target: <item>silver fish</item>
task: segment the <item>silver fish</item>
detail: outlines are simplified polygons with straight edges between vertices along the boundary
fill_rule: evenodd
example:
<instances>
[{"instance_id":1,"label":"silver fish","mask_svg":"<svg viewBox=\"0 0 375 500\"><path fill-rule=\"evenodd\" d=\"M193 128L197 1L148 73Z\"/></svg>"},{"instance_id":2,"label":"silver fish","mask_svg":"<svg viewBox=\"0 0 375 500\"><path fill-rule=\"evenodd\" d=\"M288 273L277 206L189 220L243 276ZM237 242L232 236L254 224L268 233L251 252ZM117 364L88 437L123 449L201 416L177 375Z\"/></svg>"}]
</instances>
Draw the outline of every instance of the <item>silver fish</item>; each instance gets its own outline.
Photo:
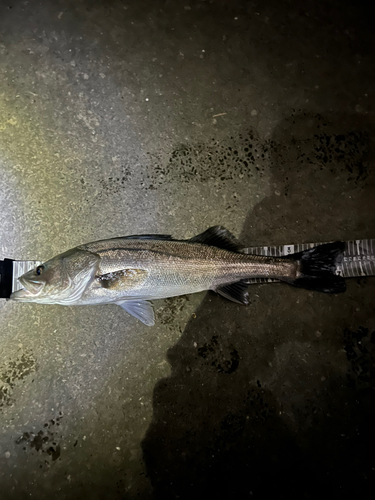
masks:
<instances>
[{"instance_id":1,"label":"silver fish","mask_svg":"<svg viewBox=\"0 0 375 500\"><path fill-rule=\"evenodd\" d=\"M11 299L18 301L66 305L89 305L115 303L147 325L155 325L154 312L150 300L212 290L237 303L248 304L247 280L256 277L276 278L295 286L330 293L344 292L346 288L345 280L335 274L336 265L341 259L346 243L340 242L327 244L285 257L267 257L241 253L241 246L231 233L221 226L216 226L188 240L175 240L165 235L144 235L123 237L99 241L79 246L55 257L18 278L24 288L11 294Z\"/></svg>"}]
</instances>

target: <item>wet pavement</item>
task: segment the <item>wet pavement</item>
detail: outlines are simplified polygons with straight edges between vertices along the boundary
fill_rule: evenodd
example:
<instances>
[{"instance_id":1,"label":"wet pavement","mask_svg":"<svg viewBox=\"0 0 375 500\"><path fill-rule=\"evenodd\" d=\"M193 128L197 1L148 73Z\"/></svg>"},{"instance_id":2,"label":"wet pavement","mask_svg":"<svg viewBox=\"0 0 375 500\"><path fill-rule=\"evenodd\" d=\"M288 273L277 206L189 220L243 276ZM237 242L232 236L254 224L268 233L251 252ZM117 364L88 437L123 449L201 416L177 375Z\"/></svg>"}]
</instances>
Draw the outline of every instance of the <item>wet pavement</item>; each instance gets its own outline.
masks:
<instances>
[{"instance_id":1,"label":"wet pavement","mask_svg":"<svg viewBox=\"0 0 375 500\"><path fill-rule=\"evenodd\" d=\"M375 238L375 221L373 12L360 3L328 1L317 2L133 1L40 1L0 3L0 258L44 260L84 242L130 234L163 233L186 239L217 223L226 226L247 246ZM117 306L69 307L0 302L0 499L73 499L83 495L91 499L208 498L321 498L322 494L336 498L371 498L367 492L374 480L375 286L375 278L347 279L347 293L333 296L293 288L282 284L251 285L249 307L238 306L210 292L155 302L156 326L148 329Z\"/></svg>"}]
</instances>

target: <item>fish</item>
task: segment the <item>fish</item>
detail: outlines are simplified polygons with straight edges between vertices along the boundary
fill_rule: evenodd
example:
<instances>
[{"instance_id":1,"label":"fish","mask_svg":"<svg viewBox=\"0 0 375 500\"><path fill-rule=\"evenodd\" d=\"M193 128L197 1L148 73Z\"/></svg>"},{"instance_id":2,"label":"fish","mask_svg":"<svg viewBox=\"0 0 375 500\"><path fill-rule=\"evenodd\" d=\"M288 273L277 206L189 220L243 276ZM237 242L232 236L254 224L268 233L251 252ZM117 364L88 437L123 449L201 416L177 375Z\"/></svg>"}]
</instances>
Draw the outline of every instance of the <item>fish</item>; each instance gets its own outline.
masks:
<instances>
[{"instance_id":1,"label":"fish","mask_svg":"<svg viewBox=\"0 0 375 500\"><path fill-rule=\"evenodd\" d=\"M81 245L56 256L18 278L23 288L11 294L10 300L47 304L74 305L117 304L130 314L148 326L153 326L155 322L152 300L160 299L211 290L236 303L248 305L249 301L248 284L252 278L274 278L294 286L327 293L340 293L346 290L345 278L335 274L337 264L342 261L345 243L340 241L319 245L311 249L281 257L275 257L245 254L243 245L223 226L214 226L198 235L186 240L173 239L170 235L135 235L102 240Z\"/></svg>"}]
</instances>

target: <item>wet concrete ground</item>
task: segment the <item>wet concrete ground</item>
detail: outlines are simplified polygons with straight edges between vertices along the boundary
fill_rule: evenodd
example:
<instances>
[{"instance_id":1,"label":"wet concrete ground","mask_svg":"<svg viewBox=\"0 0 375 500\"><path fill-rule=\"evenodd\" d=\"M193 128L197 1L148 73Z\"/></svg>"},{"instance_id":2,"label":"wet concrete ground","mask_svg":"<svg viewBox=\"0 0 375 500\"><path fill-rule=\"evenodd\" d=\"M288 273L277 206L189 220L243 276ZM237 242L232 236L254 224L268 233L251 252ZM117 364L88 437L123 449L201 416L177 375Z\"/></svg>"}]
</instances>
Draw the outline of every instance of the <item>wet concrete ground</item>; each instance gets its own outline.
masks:
<instances>
[{"instance_id":1,"label":"wet concrete ground","mask_svg":"<svg viewBox=\"0 0 375 500\"><path fill-rule=\"evenodd\" d=\"M188 238L215 224L225 225L248 246L375 237L373 13L363 4L351 2L236 2L212 1L72 2L0 2L0 258L46 259L80 243L127 234L160 232ZM247 309L210 293L156 302L157 326L148 329L116 306L71 307L0 303L0 499L23 498L89 499L178 498L321 498L372 498L368 490L374 482L375 278L349 280L347 293L331 297L278 284L253 286Z\"/></svg>"}]
</instances>

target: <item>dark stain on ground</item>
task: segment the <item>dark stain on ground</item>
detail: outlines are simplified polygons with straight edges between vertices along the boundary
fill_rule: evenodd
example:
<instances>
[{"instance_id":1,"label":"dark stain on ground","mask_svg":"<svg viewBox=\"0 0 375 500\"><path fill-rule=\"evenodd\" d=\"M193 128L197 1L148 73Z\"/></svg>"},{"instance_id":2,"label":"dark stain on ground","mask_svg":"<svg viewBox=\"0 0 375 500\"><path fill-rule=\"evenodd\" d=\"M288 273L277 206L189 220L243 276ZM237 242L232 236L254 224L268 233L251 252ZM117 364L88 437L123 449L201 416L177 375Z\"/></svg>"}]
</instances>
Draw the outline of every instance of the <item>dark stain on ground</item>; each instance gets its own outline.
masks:
<instances>
[{"instance_id":1,"label":"dark stain on ground","mask_svg":"<svg viewBox=\"0 0 375 500\"><path fill-rule=\"evenodd\" d=\"M251 129L245 133L232 136L220 141L213 137L208 143L185 144L176 145L170 153L164 153L156 151L148 152L146 156L139 158L134 158L131 164L119 166L116 174L100 180L100 196L104 194L110 196L122 192L128 188L127 181L132 177L137 176L140 188L147 190L153 190L168 185L172 182L187 184L195 183L200 184L205 183L210 180L216 180L223 183L229 180L243 181L252 177L263 175L269 158L269 144L261 142L256 131Z\"/></svg>"},{"instance_id":2,"label":"dark stain on ground","mask_svg":"<svg viewBox=\"0 0 375 500\"><path fill-rule=\"evenodd\" d=\"M238 352L232 345L225 345L223 341L219 343L218 336L214 335L209 342L198 348L198 356L202 357L206 362L216 369L218 373L224 373L229 374L234 372L239 367L239 357Z\"/></svg>"},{"instance_id":3,"label":"dark stain on ground","mask_svg":"<svg viewBox=\"0 0 375 500\"><path fill-rule=\"evenodd\" d=\"M222 141L212 138L211 142L192 144L182 144L178 146L163 160L163 155L156 153L149 153L150 161L147 169L149 173L144 182L144 187L159 187L174 181L182 183L194 183L201 184L211 180L217 180L222 181L247 179L257 175L263 175L267 159L269 159L269 144L261 142L258 136L254 130L250 130L243 135L232 136Z\"/></svg>"},{"instance_id":4,"label":"dark stain on ground","mask_svg":"<svg viewBox=\"0 0 375 500\"><path fill-rule=\"evenodd\" d=\"M329 164L336 165L342 165L341 169L336 167L336 173L342 172L346 170L348 174L348 180L360 181L366 179L368 175L368 166L365 161L369 151L369 133L357 132L352 131L347 134L331 135L323 134L315 135L314 138L318 144L315 148L315 160L322 165L321 168L325 165ZM301 157L301 162L304 160Z\"/></svg>"},{"instance_id":5,"label":"dark stain on ground","mask_svg":"<svg viewBox=\"0 0 375 500\"><path fill-rule=\"evenodd\" d=\"M262 202L255 206L249 226L244 228L243 238L248 238L249 245L276 243L322 241L339 237L344 239L373 238L371 222L374 210L373 195L374 178L372 165L375 160L374 145L375 130L371 122L355 115L328 115L326 117L304 113L295 114L277 125L270 141L272 152L270 162L270 185L272 194ZM333 220L340 220L340 227L331 225ZM254 221L263 221L259 225Z\"/></svg>"},{"instance_id":6,"label":"dark stain on ground","mask_svg":"<svg viewBox=\"0 0 375 500\"><path fill-rule=\"evenodd\" d=\"M12 396L15 386L20 383L29 375L37 369L36 361L33 355L30 351L25 351L20 354L13 360L7 363L0 373L0 411L6 405L12 405Z\"/></svg>"},{"instance_id":7,"label":"dark stain on ground","mask_svg":"<svg viewBox=\"0 0 375 500\"><path fill-rule=\"evenodd\" d=\"M158 383L154 389L153 420L142 443L144 459L153 486L155 498L245 498L316 499L323 495L334 498L373 498L367 487L375 481L375 465L372 452L375 445L374 310L375 279L347 280L347 292L338 296L315 293L279 284L252 286L248 294L258 297L247 307L240 307L209 292L177 343L167 352L172 374ZM375 225L373 193L375 171L368 167L374 160L371 125L354 117L309 115L301 113L281 121L270 140L271 194L256 205L248 216L240 239L245 246L339 239L372 238ZM331 220L341 220L341 227L331 227Z\"/></svg>"},{"instance_id":8,"label":"dark stain on ground","mask_svg":"<svg viewBox=\"0 0 375 500\"><path fill-rule=\"evenodd\" d=\"M123 189L128 189L128 184L127 184L131 177L131 167L128 165L121 165L118 170L117 175L107 177L100 180L99 182L102 193L112 194L112 195L123 191ZM81 181L83 185L85 183Z\"/></svg>"},{"instance_id":9,"label":"dark stain on ground","mask_svg":"<svg viewBox=\"0 0 375 500\"><path fill-rule=\"evenodd\" d=\"M50 420L44 424L43 429L36 433L32 432L25 432L16 440L16 444L27 444L30 449L35 449L36 451L51 457L52 461L56 461L61 456L61 447L59 441L62 437L59 427L63 416L61 411L56 418ZM27 451L27 447L25 445L22 450Z\"/></svg>"},{"instance_id":10,"label":"dark stain on ground","mask_svg":"<svg viewBox=\"0 0 375 500\"><path fill-rule=\"evenodd\" d=\"M277 128L275 136L269 143L272 158L271 165L276 166L284 162L286 158L295 165L295 171L299 173L312 171L317 175L318 171L323 171L335 177L341 176L347 181L354 185L362 185L367 178L373 152L373 145L371 145L371 134L369 130L363 128L363 124L358 121L358 117L353 117L353 124L343 124L343 131L339 133L334 133L336 117L329 117L325 119L320 115L312 115L300 110L287 121L289 134L278 133ZM295 126L295 130L289 131L290 125Z\"/></svg>"},{"instance_id":11,"label":"dark stain on ground","mask_svg":"<svg viewBox=\"0 0 375 500\"><path fill-rule=\"evenodd\" d=\"M324 118L320 115L310 115L301 109L293 114L290 120L297 130L301 123L315 122L315 133L309 130L309 126L303 125L307 133L304 137L289 137L285 143L274 138L262 141L255 130L251 129L242 134L234 135L221 140L213 138L209 142L192 144L182 144L175 147L171 153L149 152L146 158L135 158L132 165L120 166L117 174L100 180L101 193L111 196L128 188L127 181L133 175L138 175L140 188L148 190L156 189L173 183L192 184L200 185L212 180L225 184L227 180L242 183L249 179L262 177L271 165L277 168L286 156L295 166L295 172L303 174L309 173L315 175L320 171L331 172L333 182L336 176L344 176L347 181L359 186L367 179L371 162L369 156L371 142L369 132L358 128L339 133L331 133L332 117ZM289 181L285 179L282 193L287 196L289 192Z\"/></svg>"},{"instance_id":12,"label":"dark stain on ground","mask_svg":"<svg viewBox=\"0 0 375 500\"><path fill-rule=\"evenodd\" d=\"M158 308L157 313L157 321L164 325L167 325L173 327L175 324L179 314L183 309L186 303L190 298L187 296L180 296L176 297L172 297L164 300L162 306Z\"/></svg>"}]
</instances>

